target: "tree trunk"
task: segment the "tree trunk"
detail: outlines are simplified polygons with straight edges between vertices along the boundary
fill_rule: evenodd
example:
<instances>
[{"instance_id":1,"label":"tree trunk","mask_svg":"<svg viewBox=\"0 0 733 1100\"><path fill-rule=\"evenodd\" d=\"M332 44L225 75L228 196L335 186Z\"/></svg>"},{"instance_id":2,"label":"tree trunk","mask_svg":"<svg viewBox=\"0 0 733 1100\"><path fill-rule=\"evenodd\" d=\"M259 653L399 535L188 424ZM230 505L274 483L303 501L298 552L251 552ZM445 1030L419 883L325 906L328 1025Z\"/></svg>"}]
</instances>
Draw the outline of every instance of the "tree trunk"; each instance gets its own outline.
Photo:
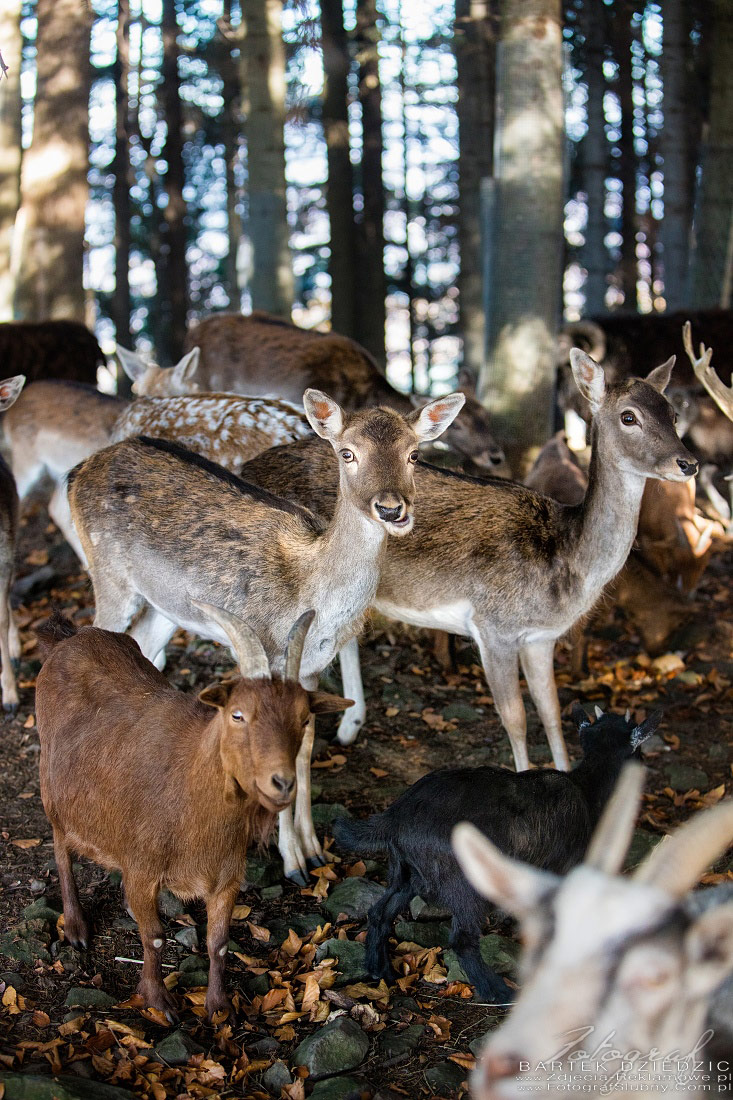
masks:
<instances>
[{"instance_id":1,"label":"tree trunk","mask_svg":"<svg viewBox=\"0 0 733 1100\"><path fill-rule=\"evenodd\" d=\"M637 227L636 204L637 166L633 132L634 115L632 61L631 47L632 43L631 20L634 6L627 0L616 0L614 7L613 30L614 50L618 68L618 92L621 114L621 134L619 144L620 153L618 171L622 186L621 257L618 272L625 310L633 311L637 310L637 276L636 237Z\"/></svg>"},{"instance_id":2,"label":"tree trunk","mask_svg":"<svg viewBox=\"0 0 733 1100\"><path fill-rule=\"evenodd\" d=\"M129 272L131 241L130 165L129 158L129 23L130 19L129 0L118 0L118 20L116 34L117 55L115 65L116 105L116 126L113 197L115 216L115 288L112 305L116 342L128 349L132 342L130 327L131 303ZM122 370L118 376L118 393L129 393L130 380Z\"/></svg>"},{"instance_id":3,"label":"tree trunk","mask_svg":"<svg viewBox=\"0 0 733 1100\"><path fill-rule=\"evenodd\" d=\"M481 180L493 176L493 159L496 43L492 0L455 0L454 50L457 69L459 144L459 213L458 230L460 265L458 280L459 300L459 325L463 340L463 366L477 378L484 360L486 340L484 317L482 266Z\"/></svg>"},{"instance_id":4,"label":"tree trunk","mask_svg":"<svg viewBox=\"0 0 733 1100\"><path fill-rule=\"evenodd\" d=\"M562 13L560 0L505 0L497 57L497 138L495 223L491 235L494 250L489 260L493 290L487 322L488 356L479 380L479 397L496 417L497 434L521 460L548 438L553 425L556 328L561 297L563 245L563 167L564 111L562 84Z\"/></svg>"},{"instance_id":5,"label":"tree trunk","mask_svg":"<svg viewBox=\"0 0 733 1100\"><path fill-rule=\"evenodd\" d=\"M290 252L286 194L284 128L285 120L286 62L282 31L282 0L242 0L242 12L245 34L241 53L249 105L245 127L247 143L249 218L248 230L253 256L251 291L253 307L286 317L290 316L294 295L294 282Z\"/></svg>"},{"instance_id":6,"label":"tree trunk","mask_svg":"<svg viewBox=\"0 0 733 1100\"><path fill-rule=\"evenodd\" d=\"M164 186L167 197L161 228L160 262L157 266L158 279L167 289L162 301L162 326L163 346L159 352L166 362L175 363L181 356L186 330L188 298L186 255L186 206L183 194L184 174L182 131L183 126L182 107L179 90L178 57L178 26L175 0L163 0L162 21L163 53L161 99L167 131L163 156L167 165Z\"/></svg>"},{"instance_id":7,"label":"tree trunk","mask_svg":"<svg viewBox=\"0 0 733 1100\"><path fill-rule=\"evenodd\" d=\"M730 285L729 269L733 238L733 8L728 0L716 0L712 30L710 109L708 134L702 161L702 175L695 218L695 252L692 276L692 303L697 308L715 307L723 302L725 288Z\"/></svg>"},{"instance_id":8,"label":"tree trunk","mask_svg":"<svg viewBox=\"0 0 733 1100\"><path fill-rule=\"evenodd\" d=\"M379 364L385 365L386 282L384 268L385 239L384 234L385 197L382 170L382 117L378 49L380 36L376 0L356 0L356 38L359 62L359 101L361 106L363 143L361 173L363 208L357 219L357 235L359 286L359 306L356 312L355 338L372 354Z\"/></svg>"},{"instance_id":9,"label":"tree trunk","mask_svg":"<svg viewBox=\"0 0 733 1100\"><path fill-rule=\"evenodd\" d=\"M344 28L342 0L321 0L321 22L324 71L323 120L328 162L328 176L326 200L330 224L330 243L329 272L331 279L331 320L333 329L355 339L357 335L357 286L361 281L361 267L356 252L356 232L353 203L353 174L350 156L348 105L348 79L350 64L347 35Z\"/></svg>"},{"instance_id":10,"label":"tree trunk","mask_svg":"<svg viewBox=\"0 0 733 1100\"><path fill-rule=\"evenodd\" d=\"M585 313L593 315L604 311L609 259L605 243L607 228L605 213L606 181L609 174L609 145L606 137L604 105L605 81L603 66L608 29L605 7L585 0L581 9L580 20L585 41L586 81L588 90L587 111L587 131L581 146L583 185L587 198L587 223L581 259L587 273L585 288Z\"/></svg>"},{"instance_id":11,"label":"tree trunk","mask_svg":"<svg viewBox=\"0 0 733 1100\"><path fill-rule=\"evenodd\" d=\"M0 47L7 70L5 79L0 78L0 148L2 152L0 159L0 321L12 320L15 276L12 266L14 225L20 204L21 138L21 109L20 76L22 41L20 26L21 0L4 0L0 10Z\"/></svg>"},{"instance_id":12,"label":"tree trunk","mask_svg":"<svg viewBox=\"0 0 733 1100\"><path fill-rule=\"evenodd\" d=\"M21 261L16 300L16 313L25 320L66 318L85 321L85 300L83 284L85 213L88 196L87 178L89 145L88 114L91 73L90 52L92 9L89 0L37 0L37 80L32 143L23 158L21 177Z\"/></svg>"},{"instance_id":13,"label":"tree trunk","mask_svg":"<svg viewBox=\"0 0 733 1100\"><path fill-rule=\"evenodd\" d=\"M241 90L238 70L231 53L229 42L237 34L231 29L232 0L224 0L223 9L224 28L220 26L221 36L212 43L216 50L216 66L222 78L222 91L224 116L222 120L222 135L225 159L228 250L225 269L225 286L230 308L238 312L241 306L237 261L239 243L242 233L241 218L236 208L239 197L235 171L239 154L239 134L240 130L239 111Z\"/></svg>"},{"instance_id":14,"label":"tree trunk","mask_svg":"<svg viewBox=\"0 0 733 1100\"><path fill-rule=\"evenodd\" d=\"M690 29L686 0L667 0L664 8L663 29L663 48L660 60L663 84L663 99L664 121L660 136L660 149L663 161L664 181L664 215L660 229L663 252L664 278L664 294L667 310L679 310L685 305L689 257L689 239L693 205L688 168L688 83L686 70Z\"/></svg>"}]
</instances>

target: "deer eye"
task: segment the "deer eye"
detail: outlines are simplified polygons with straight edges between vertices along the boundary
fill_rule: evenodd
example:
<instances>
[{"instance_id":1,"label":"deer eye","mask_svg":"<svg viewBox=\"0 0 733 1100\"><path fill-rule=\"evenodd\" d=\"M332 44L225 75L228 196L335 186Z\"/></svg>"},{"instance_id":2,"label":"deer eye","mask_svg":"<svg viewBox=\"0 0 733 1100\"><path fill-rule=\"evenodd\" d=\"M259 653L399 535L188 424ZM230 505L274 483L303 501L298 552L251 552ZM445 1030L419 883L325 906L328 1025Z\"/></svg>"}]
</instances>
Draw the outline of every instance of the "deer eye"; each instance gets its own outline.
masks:
<instances>
[{"instance_id":1,"label":"deer eye","mask_svg":"<svg viewBox=\"0 0 733 1100\"><path fill-rule=\"evenodd\" d=\"M244 722L244 717L243 713L239 710L235 710L231 712L231 717L233 721L240 722Z\"/></svg>"},{"instance_id":2,"label":"deer eye","mask_svg":"<svg viewBox=\"0 0 733 1100\"><path fill-rule=\"evenodd\" d=\"M343 460L348 463L354 461L355 459L353 452L347 449L342 449L340 453Z\"/></svg>"},{"instance_id":3,"label":"deer eye","mask_svg":"<svg viewBox=\"0 0 733 1100\"><path fill-rule=\"evenodd\" d=\"M628 426L636 425L640 424L634 413L629 410L625 410L621 415L621 419L622 423Z\"/></svg>"},{"instance_id":4,"label":"deer eye","mask_svg":"<svg viewBox=\"0 0 733 1100\"><path fill-rule=\"evenodd\" d=\"M419 451L415 450L410 453L408 461L411 463L416 463L419 456Z\"/></svg>"}]
</instances>

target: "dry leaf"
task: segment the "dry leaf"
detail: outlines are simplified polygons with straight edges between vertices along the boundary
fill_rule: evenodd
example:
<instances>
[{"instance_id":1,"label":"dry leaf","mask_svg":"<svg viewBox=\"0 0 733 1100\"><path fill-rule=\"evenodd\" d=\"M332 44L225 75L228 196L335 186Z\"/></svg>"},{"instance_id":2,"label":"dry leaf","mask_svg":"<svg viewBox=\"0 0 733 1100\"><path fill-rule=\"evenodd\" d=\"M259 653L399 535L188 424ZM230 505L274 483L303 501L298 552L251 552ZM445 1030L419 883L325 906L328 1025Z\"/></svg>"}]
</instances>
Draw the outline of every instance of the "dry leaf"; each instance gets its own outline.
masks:
<instances>
[{"instance_id":1,"label":"dry leaf","mask_svg":"<svg viewBox=\"0 0 733 1100\"><path fill-rule=\"evenodd\" d=\"M256 925L248 920L247 925L254 939L260 942L269 943L270 939L270 933L268 929L264 927Z\"/></svg>"},{"instance_id":2,"label":"dry leaf","mask_svg":"<svg viewBox=\"0 0 733 1100\"><path fill-rule=\"evenodd\" d=\"M286 940L283 943L280 950L286 955L292 958L298 954L303 945L303 941L295 932L291 927Z\"/></svg>"},{"instance_id":3,"label":"dry leaf","mask_svg":"<svg viewBox=\"0 0 733 1100\"><path fill-rule=\"evenodd\" d=\"M12 844L22 849L28 849L33 848L41 844L41 838L30 838L28 839L18 839L12 840Z\"/></svg>"},{"instance_id":4,"label":"dry leaf","mask_svg":"<svg viewBox=\"0 0 733 1100\"><path fill-rule=\"evenodd\" d=\"M235 905L232 912L232 920L244 920L251 914L251 906L245 905Z\"/></svg>"},{"instance_id":5,"label":"dry leaf","mask_svg":"<svg viewBox=\"0 0 733 1100\"><path fill-rule=\"evenodd\" d=\"M30 714L25 721L22 728L27 729L32 728L35 724L35 714Z\"/></svg>"},{"instance_id":6,"label":"dry leaf","mask_svg":"<svg viewBox=\"0 0 733 1100\"><path fill-rule=\"evenodd\" d=\"M38 1010L33 1012L32 1019L33 1024L38 1027L46 1027L50 1026L50 1017L43 1011Z\"/></svg>"}]
</instances>

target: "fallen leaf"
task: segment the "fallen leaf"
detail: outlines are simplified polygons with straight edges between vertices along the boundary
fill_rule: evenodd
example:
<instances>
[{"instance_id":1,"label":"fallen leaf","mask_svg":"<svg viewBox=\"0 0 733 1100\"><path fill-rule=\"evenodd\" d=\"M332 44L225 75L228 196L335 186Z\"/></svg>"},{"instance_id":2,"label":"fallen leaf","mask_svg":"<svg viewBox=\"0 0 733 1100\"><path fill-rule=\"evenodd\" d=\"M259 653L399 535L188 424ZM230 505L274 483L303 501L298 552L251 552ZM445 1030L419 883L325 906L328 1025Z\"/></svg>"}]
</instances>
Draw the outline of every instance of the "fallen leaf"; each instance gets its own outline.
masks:
<instances>
[{"instance_id":1,"label":"fallen leaf","mask_svg":"<svg viewBox=\"0 0 733 1100\"><path fill-rule=\"evenodd\" d=\"M244 920L251 914L251 906L245 905L235 905L232 912L232 920Z\"/></svg>"},{"instance_id":2,"label":"fallen leaf","mask_svg":"<svg viewBox=\"0 0 733 1100\"><path fill-rule=\"evenodd\" d=\"M41 838L29 838L27 839L18 839L12 840L12 844L22 849L29 849L37 846L41 844Z\"/></svg>"},{"instance_id":3,"label":"fallen leaf","mask_svg":"<svg viewBox=\"0 0 733 1100\"><path fill-rule=\"evenodd\" d=\"M32 728L35 724L35 714L30 714L27 718L23 725L23 728L26 729Z\"/></svg>"},{"instance_id":4,"label":"fallen leaf","mask_svg":"<svg viewBox=\"0 0 733 1100\"><path fill-rule=\"evenodd\" d=\"M40 1027L46 1027L50 1026L50 1017L43 1011L37 1010L32 1013L32 1021L35 1026Z\"/></svg>"},{"instance_id":5,"label":"fallen leaf","mask_svg":"<svg viewBox=\"0 0 733 1100\"><path fill-rule=\"evenodd\" d=\"M377 778L383 778L389 775L389 773L387 770L377 767L370 767L370 772Z\"/></svg>"}]
</instances>

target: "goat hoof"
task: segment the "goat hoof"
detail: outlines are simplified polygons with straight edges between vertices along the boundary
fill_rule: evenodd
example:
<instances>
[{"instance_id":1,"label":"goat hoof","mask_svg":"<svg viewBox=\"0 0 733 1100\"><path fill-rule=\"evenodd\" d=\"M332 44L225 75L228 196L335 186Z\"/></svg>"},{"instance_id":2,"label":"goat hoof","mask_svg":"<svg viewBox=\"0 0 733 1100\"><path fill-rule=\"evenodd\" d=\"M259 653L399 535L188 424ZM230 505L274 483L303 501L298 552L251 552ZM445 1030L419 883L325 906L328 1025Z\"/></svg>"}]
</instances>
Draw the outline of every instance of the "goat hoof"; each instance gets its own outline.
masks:
<instances>
[{"instance_id":1,"label":"goat hoof","mask_svg":"<svg viewBox=\"0 0 733 1100\"><path fill-rule=\"evenodd\" d=\"M298 886L304 887L308 885L309 881L305 874L300 870L298 869L285 875L286 879Z\"/></svg>"},{"instance_id":2,"label":"goat hoof","mask_svg":"<svg viewBox=\"0 0 733 1100\"><path fill-rule=\"evenodd\" d=\"M324 866L326 862L324 858L317 856L312 856L307 858L306 863L308 869L312 870L321 866Z\"/></svg>"},{"instance_id":3,"label":"goat hoof","mask_svg":"<svg viewBox=\"0 0 733 1100\"><path fill-rule=\"evenodd\" d=\"M19 703L3 703L3 709L8 716L10 717L14 716L17 712L19 707Z\"/></svg>"}]
</instances>

